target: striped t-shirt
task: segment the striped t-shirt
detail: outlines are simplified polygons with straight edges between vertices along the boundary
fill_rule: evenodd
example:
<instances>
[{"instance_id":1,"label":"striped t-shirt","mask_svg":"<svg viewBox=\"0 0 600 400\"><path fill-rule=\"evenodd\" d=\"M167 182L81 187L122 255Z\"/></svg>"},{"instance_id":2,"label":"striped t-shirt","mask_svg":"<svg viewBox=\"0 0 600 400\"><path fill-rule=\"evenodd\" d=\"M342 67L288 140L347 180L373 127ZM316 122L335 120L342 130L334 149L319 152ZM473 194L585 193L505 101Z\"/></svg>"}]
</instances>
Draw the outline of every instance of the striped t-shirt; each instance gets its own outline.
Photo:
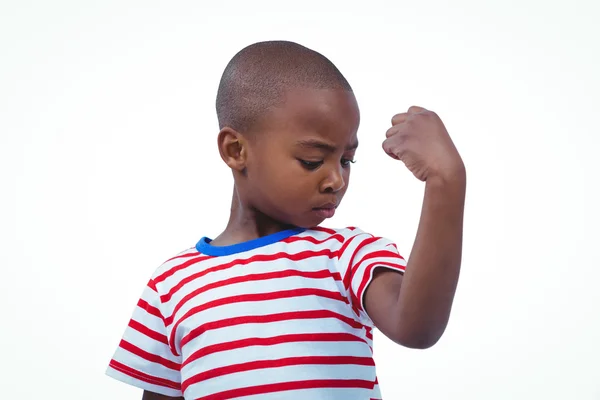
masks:
<instances>
[{"instance_id":1,"label":"striped t-shirt","mask_svg":"<svg viewBox=\"0 0 600 400\"><path fill-rule=\"evenodd\" d=\"M373 357L373 323L364 310L363 296L376 266L390 268L403 273L406 264L393 243L385 238L375 237L356 228L332 229L318 227L310 229L291 229L232 246L211 246L210 239L202 238L196 246L163 263L148 282L107 370L109 376L152 392L189 399L297 400L338 399L381 399Z\"/></svg>"}]
</instances>

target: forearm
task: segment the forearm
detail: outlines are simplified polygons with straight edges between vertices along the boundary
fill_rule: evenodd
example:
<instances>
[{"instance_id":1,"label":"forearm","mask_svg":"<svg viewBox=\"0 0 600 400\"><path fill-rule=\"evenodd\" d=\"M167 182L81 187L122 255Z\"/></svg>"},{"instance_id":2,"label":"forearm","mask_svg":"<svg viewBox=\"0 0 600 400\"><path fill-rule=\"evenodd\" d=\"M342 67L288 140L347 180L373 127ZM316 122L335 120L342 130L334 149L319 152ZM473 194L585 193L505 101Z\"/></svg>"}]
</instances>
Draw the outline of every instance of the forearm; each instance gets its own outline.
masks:
<instances>
[{"instance_id":1,"label":"forearm","mask_svg":"<svg viewBox=\"0 0 600 400\"><path fill-rule=\"evenodd\" d=\"M424 348L434 345L442 335L447 325L459 276L461 262L462 248L463 219L466 183L464 168L445 179L431 179L427 181L418 231L403 279L398 301L398 331L400 336L409 347Z\"/></svg>"}]
</instances>

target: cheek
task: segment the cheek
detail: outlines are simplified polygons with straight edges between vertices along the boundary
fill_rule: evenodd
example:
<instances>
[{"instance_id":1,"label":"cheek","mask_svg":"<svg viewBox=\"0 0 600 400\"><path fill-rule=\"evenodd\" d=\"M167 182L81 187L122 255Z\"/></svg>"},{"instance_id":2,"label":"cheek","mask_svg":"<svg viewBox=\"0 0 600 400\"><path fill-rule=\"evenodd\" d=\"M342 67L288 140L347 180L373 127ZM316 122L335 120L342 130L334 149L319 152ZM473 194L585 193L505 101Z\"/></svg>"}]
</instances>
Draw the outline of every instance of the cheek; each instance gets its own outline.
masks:
<instances>
[{"instance_id":1,"label":"cheek","mask_svg":"<svg viewBox=\"0 0 600 400\"><path fill-rule=\"evenodd\" d=\"M281 156L268 148L262 150L254 151L248 159L247 164L249 173L251 178L259 180L266 180L269 176L274 175L274 171L277 171L282 161Z\"/></svg>"},{"instance_id":2,"label":"cheek","mask_svg":"<svg viewBox=\"0 0 600 400\"><path fill-rule=\"evenodd\" d=\"M249 176L253 184L267 189L276 190L279 188L286 192L293 191L296 186L302 185L302 174L298 174L298 167L296 164L297 161L273 152L264 151L262 154L256 154L257 158L252 161L248 166L249 170ZM285 193L277 193L280 195L285 195Z\"/></svg>"},{"instance_id":3,"label":"cheek","mask_svg":"<svg viewBox=\"0 0 600 400\"><path fill-rule=\"evenodd\" d=\"M344 195L347 190L350 183L350 171L348 168L347 172L344 173L344 179L345 185L341 190L341 195Z\"/></svg>"},{"instance_id":4,"label":"cheek","mask_svg":"<svg viewBox=\"0 0 600 400\"><path fill-rule=\"evenodd\" d=\"M270 179L269 186L275 195L283 201L290 204L296 203L302 201L308 197L312 196L317 189L317 183L316 174L305 171L302 167L298 165L296 159L291 162L289 161L285 164L273 169L270 173Z\"/></svg>"}]
</instances>

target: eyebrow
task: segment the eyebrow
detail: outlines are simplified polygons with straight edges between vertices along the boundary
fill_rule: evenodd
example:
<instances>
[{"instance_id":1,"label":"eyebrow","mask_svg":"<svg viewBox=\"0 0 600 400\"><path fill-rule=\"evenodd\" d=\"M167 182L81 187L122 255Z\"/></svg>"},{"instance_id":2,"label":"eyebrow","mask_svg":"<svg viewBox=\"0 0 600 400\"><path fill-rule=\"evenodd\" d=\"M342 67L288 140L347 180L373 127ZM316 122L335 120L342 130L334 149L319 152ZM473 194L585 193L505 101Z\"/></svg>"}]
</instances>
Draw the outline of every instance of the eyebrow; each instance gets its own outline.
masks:
<instances>
[{"instance_id":1,"label":"eyebrow","mask_svg":"<svg viewBox=\"0 0 600 400\"><path fill-rule=\"evenodd\" d=\"M296 145L301 147L308 148L315 148L334 153L337 149L335 146L323 141L316 139L305 139L303 140L296 141ZM356 141L345 148L345 151L349 151L357 149L359 143Z\"/></svg>"}]
</instances>

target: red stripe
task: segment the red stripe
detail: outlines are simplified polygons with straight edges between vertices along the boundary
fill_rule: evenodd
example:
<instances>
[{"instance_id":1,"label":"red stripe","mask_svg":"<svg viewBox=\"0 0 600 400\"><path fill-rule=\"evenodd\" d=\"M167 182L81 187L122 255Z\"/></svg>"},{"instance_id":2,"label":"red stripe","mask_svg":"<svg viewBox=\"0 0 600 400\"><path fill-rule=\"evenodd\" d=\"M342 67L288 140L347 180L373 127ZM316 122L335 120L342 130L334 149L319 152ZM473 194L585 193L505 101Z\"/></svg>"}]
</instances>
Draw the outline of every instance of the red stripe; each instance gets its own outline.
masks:
<instances>
[{"instance_id":1,"label":"red stripe","mask_svg":"<svg viewBox=\"0 0 600 400\"><path fill-rule=\"evenodd\" d=\"M372 381L353 379L332 379L328 380L307 380L260 385L240 388L221 392L202 397L196 400L216 400L240 398L240 397L286 391L305 389L328 388L357 388L372 389L374 386Z\"/></svg>"},{"instance_id":2,"label":"red stripe","mask_svg":"<svg viewBox=\"0 0 600 400\"><path fill-rule=\"evenodd\" d=\"M357 296L358 299L362 299L364 290L371 278L371 273L374 268L380 266L390 267L391 269L404 273L405 267L395 263L387 262L382 262L378 261L370 264L367 267L364 274L363 273L363 278L359 286ZM359 304L362 310L362 305Z\"/></svg>"},{"instance_id":3,"label":"red stripe","mask_svg":"<svg viewBox=\"0 0 600 400\"><path fill-rule=\"evenodd\" d=\"M153 339L166 345L168 345L168 340L167 336L155 331L150 329L144 325L132 319L131 319L128 326L147 336Z\"/></svg>"},{"instance_id":4,"label":"red stripe","mask_svg":"<svg viewBox=\"0 0 600 400\"><path fill-rule=\"evenodd\" d=\"M148 282L147 286L153 290L154 292L158 293L158 291L154 281L152 279Z\"/></svg>"},{"instance_id":5,"label":"red stripe","mask_svg":"<svg viewBox=\"0 0 600 400\"><path fill-rule=\"evenodd\" d=\"M273 337L257 338L251 338L216 344L204 347L188 356L182 364L182 368L190 363L208 355L220 352L227 351L254 346L269 346L286 343L301 342L356 342L367 343L364 339L349 333L308 333L306 334L296 334L282 335Z\"/></svg>"},{"instance_id":6,"label":"red stripe","mask_svg":"<svg viewBox=\"0 0 600 400\"><path fill-rule=\"evenodd\" d=\"M192 247L184 251L195 250L190 253L182 254L175 256L165 261L163 264L171 261L177 259L183 258L187 258L200 255L200 254L196 249L195 247Z\"/></svg>"},{"instance_id":7,"label":"red stripe","mask_svg":"<svg viewBox=\"0 0 600 400\"><path fill-rule=\"evenodd\" d=\"M150 353L122 339L119 345L122 349L126 350L131 353L136 355L139 357L151 362L163 365L165 367L180 372L180 364L164 358L158 355Z\"/></svg>"},{"instance_id":8,"label":"red stripe","mask_svg":"<svg viewBox=\"0 0 600 400\"><path fill-rule=\"evenodd\" d=\"M266 360L254 361L220 367L197 374L187 379L182 382L182 390L184 391L191 385L221 376L242 372L271 368L277 368L289 366L304 365L355 365L374 366L373 358L369 357L339 356L305 356L303 357L292 357L273 360Z\"/></svg>"},{"instance_id":9,"label":"red stripe","mask_svg":"<svg viewBox=\"0 0 600 400\"><path fill-rule=\"evenodd\" d=\"M344 279L344 286L347 290L350 287L352 267L354 262L355 257L357 256L358 252L366 246L380 239L379 238L370 236L364 239L355 249L346 268Z\"/></svg>"},{"instance_id":10,"label":"red stripe","mask_svg":"<svg viewBox=\"0 0 600 400\"><path fill-rule=\"evenodd\" d=\"M362 263L365 260L370 258L379 257L388 257L394 259L399 259L404 261L404 258L397 253L393 251L383 248L385 249L379 249L368 254L360 260L358 264Z\"/></svg>"},{"instance_id":11,"label":"red stripe","mask_svg":"<svg viewBox=\"0 0 600 400\"><path fill-rule=\"evenodd\" d=\"M329 310L315 310L313 311L300 311L254 316L250 316L229 318L217 321L208 322L193 329L185 336L181 340L180 347L184 346L189 342L197 337L210 330L223 328L238 325L254 323L269 323L301 319L317 319L334 318L344 322L352 328L362 329L364 326L354 319L334 312ZM172 351L176 354L172 345Z\"/></svg>"},{"instance_id":12,"label":"red stripe","mask_svg":"<svg viewBox=\"0 0 600 400\"><path fill-rule=\"evenodd\" d=\"M227 269L233 266L237 266L246 265L255 262L268 262L280 259L288 259L292 261L297 261L304 260L315 257L324 256L331 258L337 257L337 252L334 252L328 249L318 251L304 251L294 254L290 254L282 252L270 255L259 254L246 259L235 260L209 268L189 276L182 280L176 285L165 295L161 296L161 301L166 302L170 300L173 295L185 285L201 277L210 273Z\"/></svg>"},{"instance_id":13,"label":"red stripe","mask_svg":"<svg viewBox=\"0 0 600 400\"><path fill-rule=\"evenodd\" d=\"M348 274L348 270L351 270L349 275L345 275L352 277L360 267L362 263L370 259L376 258L380 258L397 259L403 260L403 258L398 254L394 252L387 250L379 250L368 253L364 256L360 261L355 264L350 263L347 272ZM350 288L351 280L343 283L347 284L346 288Z\"/></svg>"},{"instance_id":14,"label":"red stripe","mask_svg":"<svg viewBox=\"0 0 600 400\"><path fill-rule=\"evenodd\" d=\"M169 277L173 275L177 272L197 263L215 257L211 256L202 256L197 258L189 260L183 263L173 267L155 278L154 279L155 283L159 283L165 280ZM198 255L199 253L193 254Z\"/></svg>"},{"instance_id":15,"label":"red stripe","mask_svg":"<svg viewBox=\"0 0 600 400\"><path fill-rule=\"evenodd\" d=\"M341 276L338 272L334 273L328 270L311 271L287 270L258 274L254 274L238 276L209 284L195 290L183 297L174 308L171 316L165 318L165 322L167 326L171 324L175 315L187 302L200 294L216 288L222 287L238 283L265 280L295 276L316 279L333 278L334 280L341 281Z\"/></svg>"},{"instance_id":16,"label":"red stripe","mask_svg":"<svg viewBox=\"0 0 600 400\"><path fill-rule=\"evenodd\" d=\"M377 258L385 258L393 260L391 261L400 260L405 261L398 253L385 249L379 249L379 250L371 252L365 255L360 261L353 265L353 269L352 274L353 274L361 267L362 263L370 259Z\"/></svg>"},{"instance_id":17,"label":"red stripe","mask_svg":"<svg viewBox=\"0 0 600 400\"><path fill-rule=\"evenodd\" d=\"M282 240L282 242L289 243L291 243L299 241L307 241L314 244L321 244L329 240L336 240L340 242L341 243L343 243L344 239L343 235L338 234L336 234L321 240L319 240L312 236L292 236Z\"/></svg>"},{"instance_id":18,"label":"red stripe","mask_svg":"<svg viewBox=\"0 0 600 400\"><path fill-rule=\"evenodd\" d=\"M327 233L333 235L337 233L335 230L323 227L317 226L309 229L312 230Z\"/></svg>"},{"instance_id":19,"label":"red stripe","mask_svg":"<svg viewBox=\"0 0 600 400\"><path fill-rule=\"evenodd\" d=\"M352 242L356 237L360 236L361 235L357 235L350 237L342 246L338 252L338 259L340 259L343 255L346 250Z\"/></svg>"},{"instance_id":20,"label":"red stripe","mask_svg":"<svg viewBox=\"0 0 600 400\"><path fill-rule=\"evenodd\" d=\"M359 307L360 302L352 290L349 291L350 295L352 307L353 312L359 317L360 317L360 309L361 311L360 305Z\"/></svg>"},{"instance_id":21,"label":"red stripe","mask_svg":"<svg viewBox=\"0 0 600 400\"><path fill-rule=\"evenodd\" d=\"M150 314L160 318L164 321L164 316L163 318L162 314L159 309L151 305L147 302L144 300L140 298L137 305L141 308L143 309Z\"/></svg>"},{"instance_id":22,"label":"red stripe","mask_svg":"<svg viewBox=\"0 0 600 400\"><path fill-rule=\"evenodd\" d=\"M295 289L282 291L262 293L247 294L223 298L208 302L192 308L187 312L176 322L171 331L170 342L174 342L177 329L182 322L193 315L211 308L218 307L218 306L244 302L265 301L288 298L302 297L307 296L316 296L341 301L348 304L347 298L343 296L338 292L334 292L320 289L308 288ZM169 326L173 321L173 317L169 317L169 321L165 321Z\"/></svg>"},{"instance_id":23,"label":"red stripe","mask_svg":"<svg viewBox=\"0 0 600 400\"><path fill-rule=\"evenodd\" d=\"M177 390L181 390L181 385L177 382L172 381L154 376L147 374L132 368L117 361L111 360L109 365L114 369L138 380L146 382L151 384L165 387Z\"/></svg>"}]
</instances>

